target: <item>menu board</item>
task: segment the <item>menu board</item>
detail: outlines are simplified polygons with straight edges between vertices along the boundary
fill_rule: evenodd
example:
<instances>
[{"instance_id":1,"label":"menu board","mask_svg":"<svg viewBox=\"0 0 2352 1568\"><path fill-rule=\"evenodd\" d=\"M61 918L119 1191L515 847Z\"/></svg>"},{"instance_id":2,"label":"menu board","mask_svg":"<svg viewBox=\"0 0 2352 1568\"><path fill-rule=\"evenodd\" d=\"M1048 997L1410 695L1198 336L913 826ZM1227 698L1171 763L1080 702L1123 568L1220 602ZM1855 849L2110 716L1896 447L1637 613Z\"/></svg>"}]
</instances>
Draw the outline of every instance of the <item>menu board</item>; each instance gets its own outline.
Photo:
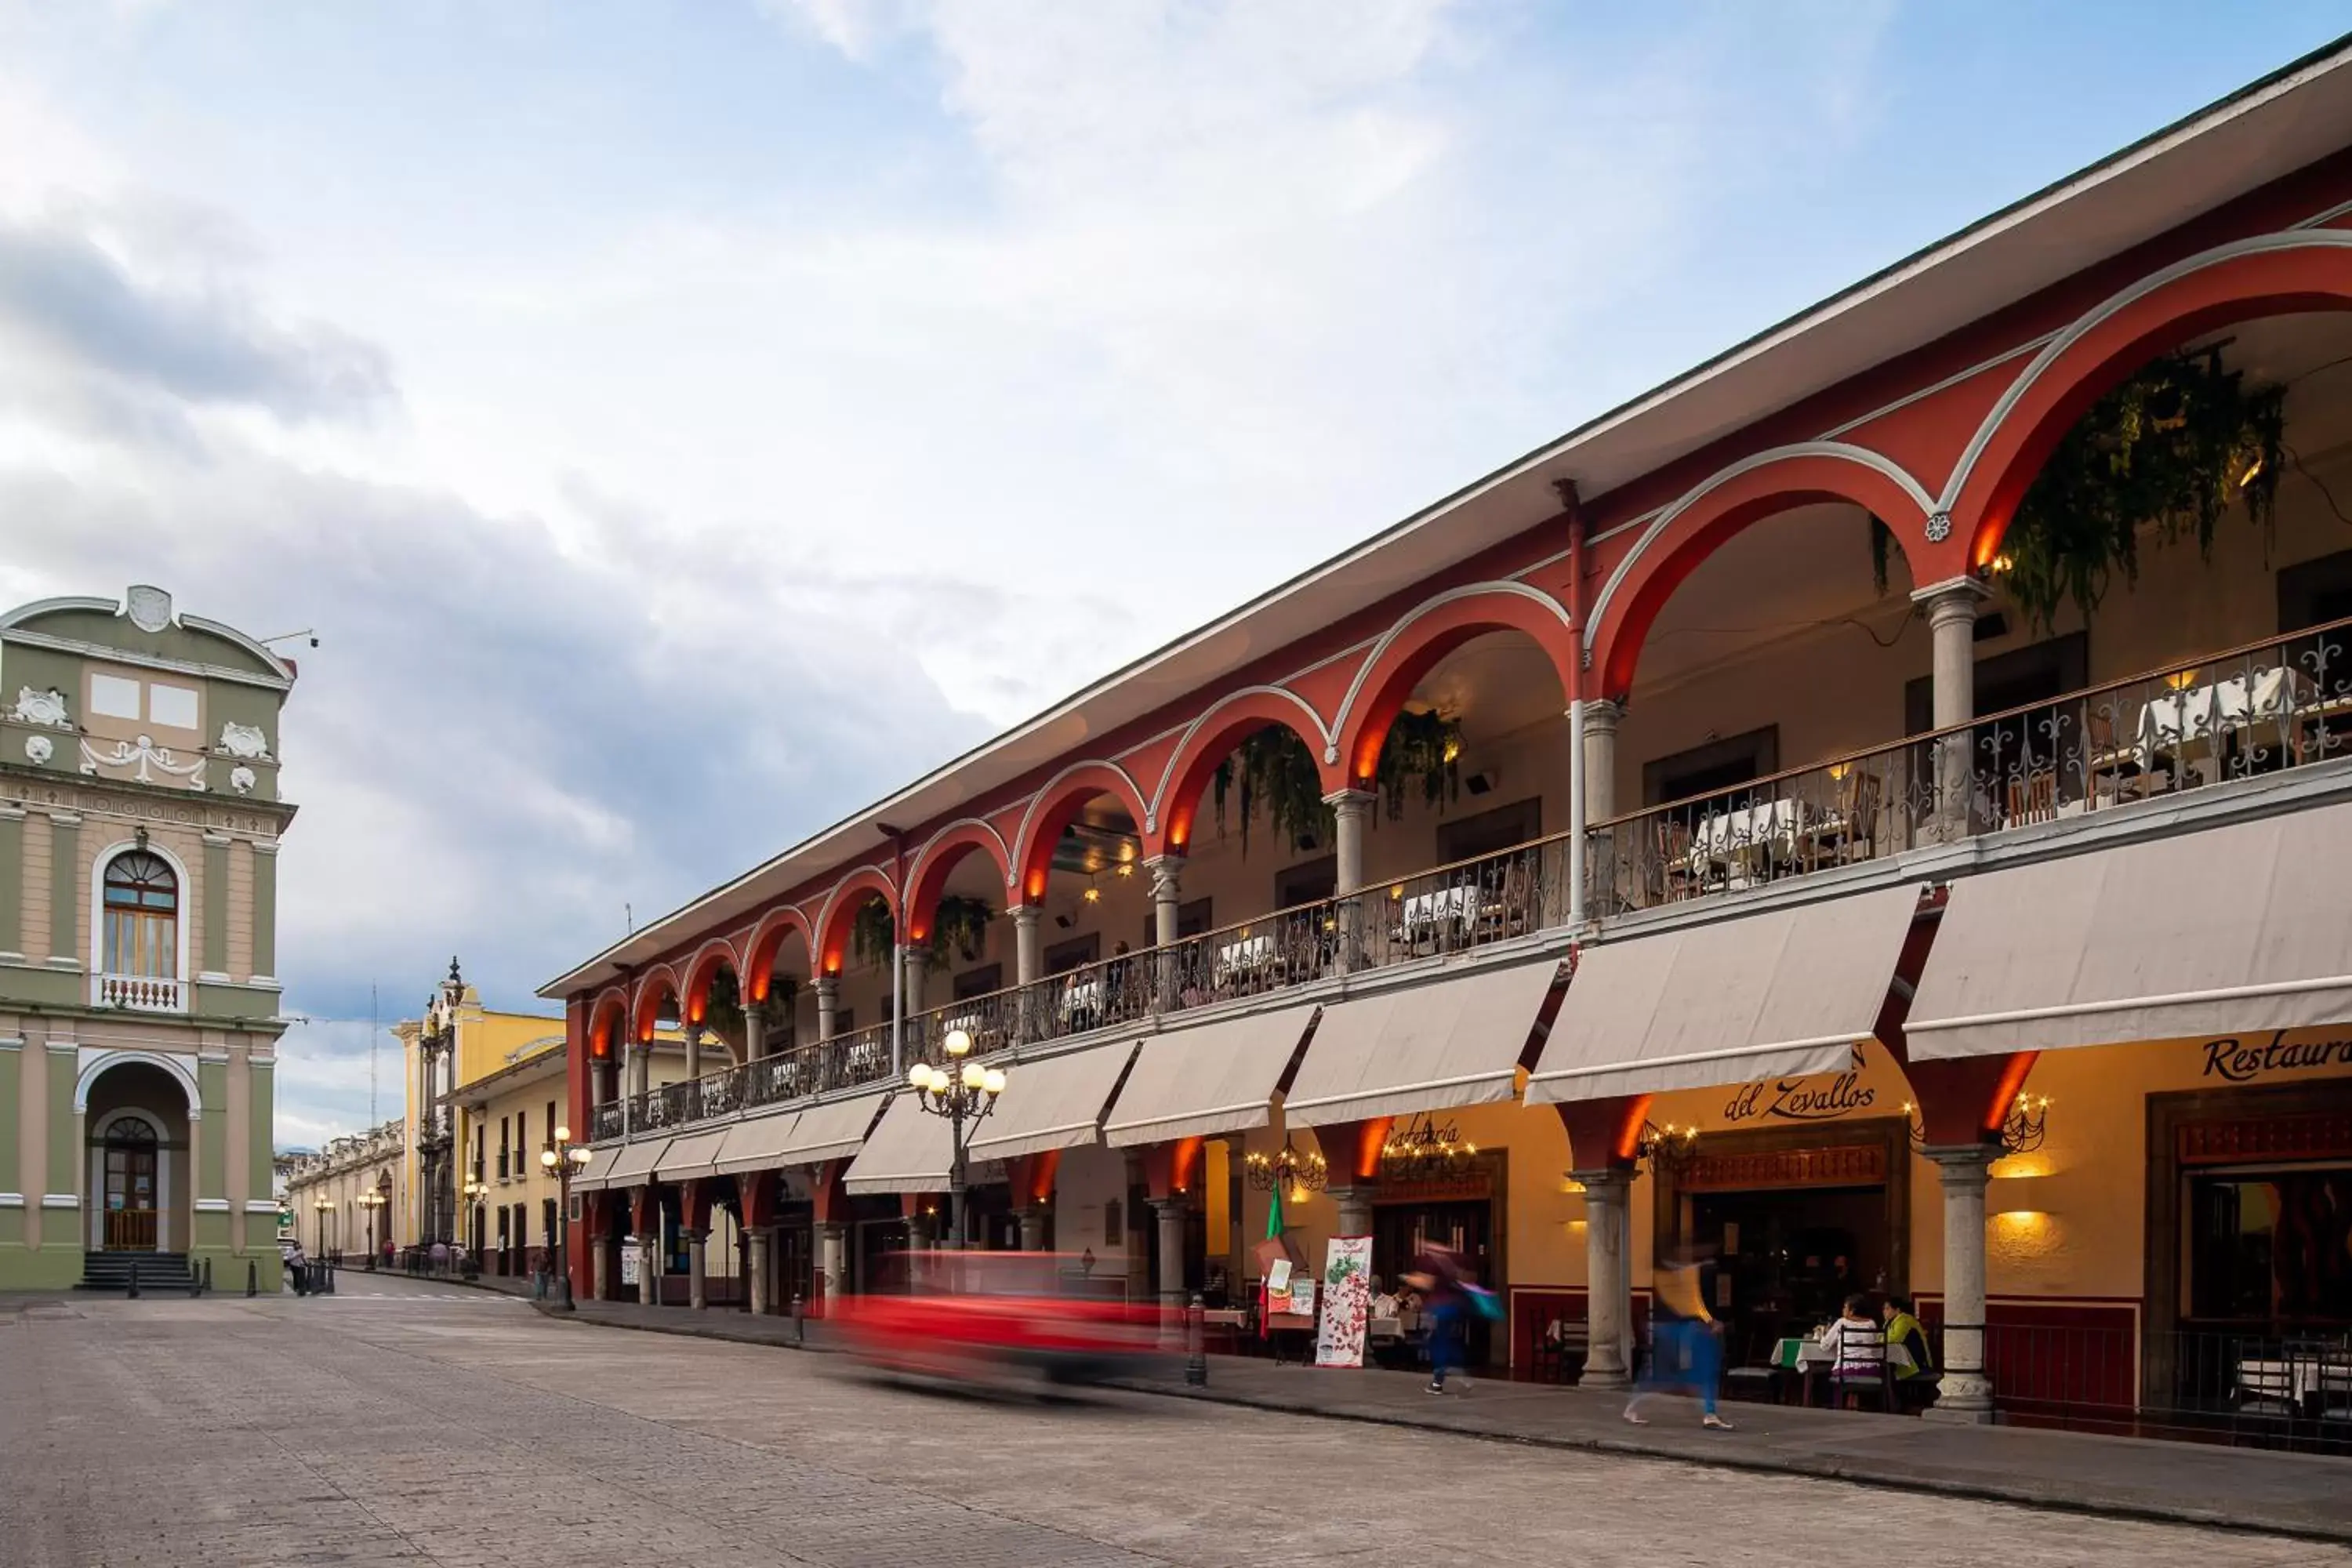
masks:
<instances>
[{"instance_id":1,"label":"menu board","mask_svg":"<svg viewBox=\"0 0 2352 1568\"><path fill-rule=\"evenodd\" d=\"M1371 1305L1370 1275L1373 1239L1369 1237L1333 1237L1328 1241L1322 1281L1322 1310L1318 1325L1316 1363L1318 1366L1361 1367Z\"/></svg>"}]
</instances>

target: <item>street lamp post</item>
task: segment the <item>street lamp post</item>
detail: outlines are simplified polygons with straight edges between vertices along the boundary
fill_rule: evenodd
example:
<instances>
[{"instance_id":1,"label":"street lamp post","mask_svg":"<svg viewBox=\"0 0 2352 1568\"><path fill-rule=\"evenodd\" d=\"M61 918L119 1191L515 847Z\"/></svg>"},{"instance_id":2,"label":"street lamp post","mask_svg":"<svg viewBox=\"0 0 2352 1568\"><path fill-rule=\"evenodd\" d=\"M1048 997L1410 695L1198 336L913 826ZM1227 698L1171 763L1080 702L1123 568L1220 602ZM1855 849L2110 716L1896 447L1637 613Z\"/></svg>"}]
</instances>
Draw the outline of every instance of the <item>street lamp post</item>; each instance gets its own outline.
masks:
<instances>
[{"instance_id":1,"label":"street lamp post","mask_svg":"<svg viewBox=\"0 0 2352 1568\"><path fill-rule=\"evenodd\" d=\"M317 1215L316 1228L317 1254L320 1260L323 1263L327 1256L327 1247L325 1239L327 1217L335 1205L331 1199L321 1196L314 1200L314 1211Z\"/></svg>"},{"instance_id":2,"label":"street lamp post","mask_svg":"<svg viewBox=\"0 0 2352 1568\"><path fill-rule=\"evenodd\" d=\"M490 1189L488 1184L478 1177L467 1177L463 1188L468 1214L466 1240L469 1255L478 1265L485 1239L486 1219L483 1210L485 1199Z\"/></svg>"},{"instance_id":3,"label":"street lamp post","mask_svg":"<svg viewBox=\"0 0 2352 1568\"><path fill-rule=\"evenodd\" d=\"M386 1201L381 1192L372 1187L361 1195L359 1201L367 1214L368 1255L364 1266L372 1271L376 1268L378 1256L377 1216Z\"/></svg>"},{"instance_id":4,"label":"street lamp post","mask_svg":"<svg viewBox=\"0 0 2352 1568\"><path fill-rule=\"evenodd\" d=\"M959 1250L966 1240L965 1215L969 1131L990 1113L1006 1085L1006 1074L1002 1068L988 1068L968 1058L972 1044L970 1034L960 1028L949 1031L942 1044L946 1056L961 1066L956 1073L920 1062L908 1070L908 1080L921 1110L948 1119L951 1133L951 1161L950 1177L950 1237L945 1246Z\"/></svg>"},{"instance_id":5,"label":"street lamp post","mask_svg":"<svg viewBox=\"0 0 2352 1568\"><path fill-rule=\"evenodd\" d=\"M568 1270L569 1187L573 1176L593 1158L589 1148L572 1144L569 1126L559 1125L554 1129L552 1141L541 1149L540 1161L542 1170L553 1174L559 1184L559 1199L555 1234L557 1294L553 1310L573 1311L575 1308Z\"/></svg>"}]
</instances>

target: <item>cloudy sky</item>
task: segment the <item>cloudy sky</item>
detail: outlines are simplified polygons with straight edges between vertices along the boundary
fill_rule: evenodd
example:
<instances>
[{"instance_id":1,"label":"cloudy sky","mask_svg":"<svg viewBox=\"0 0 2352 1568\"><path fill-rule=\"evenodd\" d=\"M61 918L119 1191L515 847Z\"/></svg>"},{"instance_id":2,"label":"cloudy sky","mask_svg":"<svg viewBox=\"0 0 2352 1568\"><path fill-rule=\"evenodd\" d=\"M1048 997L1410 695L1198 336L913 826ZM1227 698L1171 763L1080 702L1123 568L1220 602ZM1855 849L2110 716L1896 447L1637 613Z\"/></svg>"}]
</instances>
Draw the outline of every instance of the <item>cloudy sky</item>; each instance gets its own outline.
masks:
<instances>
[{"instance_id":1,"label":"cloudy sky","mask_svg":"<svg viewBox=\"0 0 2352 1568\"><path fill-rule=\"evenodd\" d=\"M286 729L286 788L303 806L283 862L281 967L290 984L278 1136L301 1144L366 1121L371 986L386 1019L414 1010L454 951L493 1004L527 1005L537 984L658 912L1254 592L1875 268L2326 41L2337 6L1649 4L1639 7L1433 0L399 0L326 5L226 0L0 1L0 603L149 582L257 635L316 626Z\"/></svg>"}]
</instances>

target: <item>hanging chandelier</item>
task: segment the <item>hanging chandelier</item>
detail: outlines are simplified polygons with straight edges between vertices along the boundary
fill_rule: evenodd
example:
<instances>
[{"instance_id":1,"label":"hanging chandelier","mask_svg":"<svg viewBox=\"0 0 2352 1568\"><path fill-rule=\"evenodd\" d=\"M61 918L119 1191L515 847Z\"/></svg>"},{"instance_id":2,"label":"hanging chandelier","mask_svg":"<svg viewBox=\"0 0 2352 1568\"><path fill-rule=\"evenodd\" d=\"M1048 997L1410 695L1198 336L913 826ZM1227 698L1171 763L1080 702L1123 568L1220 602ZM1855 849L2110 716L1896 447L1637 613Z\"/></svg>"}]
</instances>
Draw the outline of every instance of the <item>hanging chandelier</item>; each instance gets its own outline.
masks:
<instances>
[{"instance_id":1,"label":"hanging chandelier","mask_svg":"<svg viewBox=\"0 0 2352 1568\"><path fill-rule=\"evenodd\" d=\"M1647 1165L1653 1173L1676 1173L1687 1168L1696 1155L1699 1131L1696 1126L1662 1125L1645 1121L1641 1133L1637 1152L1637 1161Z\"/></svg>"},{"instance_id":2,"label":"hanging chandelier","mask_svg":"<svg viewBox=\"0 0 2352 1568\"><path fill-rule=\"evenodd\" d=\"M1425 1112L1416 1116L1402 1133L1391 1136L1382 1148L1380 1171L1384 1181L1405 1183L1441 1180L1459 1175L1469 1168L1477 1153L1475 1144L1463 1142L1454 1122L1439 1125Z\"/></svg>"},{"instance_id":3,"label":"hanging chandelier","mask_svg":"<svg viewBox=\"0 0 2352 1568\"><path fill-rule=\"evenodd\" d=\"M1256 1190L1291 1193L1323 1190L1328 1184L1328 1165L1321 1152L1300 1153L1286 1133L1284 1147L1271 1157L1261 1152L1251 1152L1246 1157L1246 1176L1251 1186Z\"/></svg>"}]
</instances>

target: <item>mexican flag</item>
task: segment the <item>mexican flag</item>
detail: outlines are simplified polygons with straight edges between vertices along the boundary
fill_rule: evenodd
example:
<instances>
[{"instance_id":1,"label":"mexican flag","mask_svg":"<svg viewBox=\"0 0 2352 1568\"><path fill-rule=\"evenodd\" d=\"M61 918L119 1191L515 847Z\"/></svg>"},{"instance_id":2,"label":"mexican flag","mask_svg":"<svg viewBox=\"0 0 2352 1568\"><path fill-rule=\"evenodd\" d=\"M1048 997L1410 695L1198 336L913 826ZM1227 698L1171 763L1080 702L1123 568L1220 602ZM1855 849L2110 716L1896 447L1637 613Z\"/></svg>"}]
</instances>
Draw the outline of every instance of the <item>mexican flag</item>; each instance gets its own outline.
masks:
<instances>
[{"instance_id":1,"label":"mexican flag","mask_svg":"<svg viewBox=\"0 0 2352 1568\"><path fill-rule=\"evenodd\" d=\"M1284 1231L1283 1198L1280 1184L1277 1181L1272 1193L1265 1240L1279 1242ZM1269 1281L1271 1268L1262 1268L1261 1276L1259 1321L1262 1339L1270 1338L1271 1294Z\"/></svg>"}]
</instances>

